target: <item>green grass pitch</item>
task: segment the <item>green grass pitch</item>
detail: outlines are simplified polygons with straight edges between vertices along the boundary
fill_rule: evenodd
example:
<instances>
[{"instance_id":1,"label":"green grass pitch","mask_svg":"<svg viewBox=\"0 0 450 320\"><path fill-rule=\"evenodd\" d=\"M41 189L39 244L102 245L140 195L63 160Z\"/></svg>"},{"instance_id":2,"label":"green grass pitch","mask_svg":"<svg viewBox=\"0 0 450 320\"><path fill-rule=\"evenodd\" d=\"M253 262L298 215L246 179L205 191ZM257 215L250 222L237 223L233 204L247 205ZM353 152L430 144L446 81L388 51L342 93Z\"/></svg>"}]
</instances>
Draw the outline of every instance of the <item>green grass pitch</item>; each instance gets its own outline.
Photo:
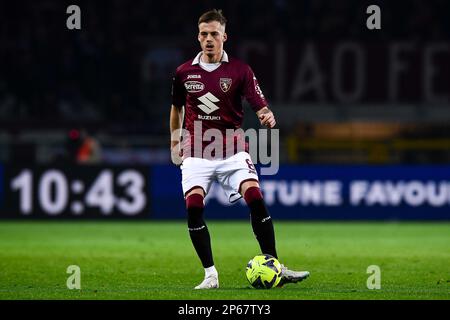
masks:
<instances>
[{"instance_id":1,"label":"green grass pitch","mask_svg":"<svg viewBox=\"0 0 450 320\"><path fill-rule=\"evenodd\" d=\"M248 221L208 221L216 265L220 276L220 290L192 290L203 279L203 270L191 244L185 221L167 222L144 221L140 222L0 222L0 299L150 299L154 300L227 299L233 300L288 299L450 299L450 222L429 223L384 223L275 221L278 251L281 262L293 269L309 270L312 276L303 282L269 290L257 290L250 287L245 277L245 267L250 258L260 252ZM69 276L66 272L69 265L78 265L81 270L81 290L69 290L65 284ZM381 290L369 290L366 285L369 275L366 268L370 265L378 265L381 270Z\"/></svg>"}]
</instances>

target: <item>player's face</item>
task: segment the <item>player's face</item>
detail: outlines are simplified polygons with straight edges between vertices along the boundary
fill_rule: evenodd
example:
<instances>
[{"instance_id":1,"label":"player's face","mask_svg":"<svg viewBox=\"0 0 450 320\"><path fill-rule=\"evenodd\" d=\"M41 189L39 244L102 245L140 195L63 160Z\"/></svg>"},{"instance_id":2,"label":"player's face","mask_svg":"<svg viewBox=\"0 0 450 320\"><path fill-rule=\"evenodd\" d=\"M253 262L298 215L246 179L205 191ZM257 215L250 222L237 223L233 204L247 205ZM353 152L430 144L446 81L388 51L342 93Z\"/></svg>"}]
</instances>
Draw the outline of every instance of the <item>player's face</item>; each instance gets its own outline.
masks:
<instances>
[{"instance_id":1,"label":"player's face","mask_svg":"<svg viewBox=\"0 0 450 320\"><path fill-rule=\"evenodd\" d=\"M223 44L227 38L225 31L225 26L221 25L218 21L212 21L207 23L201 23L199 26L199 32L198 39L200 43L203 52L207 57L210 62L219 62L222 54Z\"/></svg>"}]
</instances>

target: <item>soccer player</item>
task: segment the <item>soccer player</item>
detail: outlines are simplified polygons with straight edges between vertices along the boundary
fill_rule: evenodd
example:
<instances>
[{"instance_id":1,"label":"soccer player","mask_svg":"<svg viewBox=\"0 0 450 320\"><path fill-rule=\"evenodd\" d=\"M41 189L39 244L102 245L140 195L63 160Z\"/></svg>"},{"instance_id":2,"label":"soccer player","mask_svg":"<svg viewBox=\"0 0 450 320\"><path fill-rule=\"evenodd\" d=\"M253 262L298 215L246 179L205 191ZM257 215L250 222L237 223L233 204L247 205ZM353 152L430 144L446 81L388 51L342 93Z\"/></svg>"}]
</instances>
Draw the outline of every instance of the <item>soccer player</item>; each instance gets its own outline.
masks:
<instances>
[{"instance_id":1,"label":"soccer player","mask_svg":"<svg viewBox=\"0 0 450 320\"><path fill-rule=\"evenodd\" d=\"M247 150L237 149L235 143L242 142L242 136L237 135L232 138L232 151L230 156L230 141L224 141L228 138L225 130L241 128L243 118L242 97L245 97L258 117L261 124L272 129L276 124L276 120L266 101L252 70L247 64L228 56L223 47L227 39L226 28L226 19L220 10L213 10L203 14L198 21L198 38L202 51L193 59L177 67L172 86L172 105L170 115L171 145L172 162L178 164L177 157L182 150L182 162L180 166L182 173L182 187L186 203L188 222L188 228L191 240L205 270L205 278L195 289L219 288L218 273L214 265L209 232L203 217L204 205L204 198L208 192L213 181L219 181L231 202L244 198L250 210L252 228L263 254L268 254L278 258L275 243L273 223L264 202L258 181L258 176ZM212 158L203 155L208 143L203 141L196 145L196 140L202 139L204 133L212 129L224 134L222 155ZM280 285L298 282L310 276L308 271L292 271L282 265ZM173 137L182 129L188 130L189 138L177 139ZM201 124L201 131L195 128Z\"/></svg>"}]
</instances>

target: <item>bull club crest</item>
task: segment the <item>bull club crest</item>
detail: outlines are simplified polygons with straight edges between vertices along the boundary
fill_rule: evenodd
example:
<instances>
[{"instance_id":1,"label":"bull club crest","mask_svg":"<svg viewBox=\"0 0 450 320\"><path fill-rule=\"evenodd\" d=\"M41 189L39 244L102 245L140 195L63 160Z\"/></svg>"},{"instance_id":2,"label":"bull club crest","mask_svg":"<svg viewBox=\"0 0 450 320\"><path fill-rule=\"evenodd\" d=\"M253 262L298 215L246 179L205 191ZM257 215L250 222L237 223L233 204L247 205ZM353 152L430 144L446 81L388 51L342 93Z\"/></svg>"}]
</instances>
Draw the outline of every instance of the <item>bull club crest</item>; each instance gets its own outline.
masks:
<instances>
[{"instance_id":1,"label":"bull club crest","mask_svg":"<svg viewBox=\"0 0 450 320\"><path fill-rule=\"evenodd\" d=\"M229 91L230 88L232 83L232 79L228 78L220 78L220 87L223 92L225 92Z\"/></svg>"}]
</instances>

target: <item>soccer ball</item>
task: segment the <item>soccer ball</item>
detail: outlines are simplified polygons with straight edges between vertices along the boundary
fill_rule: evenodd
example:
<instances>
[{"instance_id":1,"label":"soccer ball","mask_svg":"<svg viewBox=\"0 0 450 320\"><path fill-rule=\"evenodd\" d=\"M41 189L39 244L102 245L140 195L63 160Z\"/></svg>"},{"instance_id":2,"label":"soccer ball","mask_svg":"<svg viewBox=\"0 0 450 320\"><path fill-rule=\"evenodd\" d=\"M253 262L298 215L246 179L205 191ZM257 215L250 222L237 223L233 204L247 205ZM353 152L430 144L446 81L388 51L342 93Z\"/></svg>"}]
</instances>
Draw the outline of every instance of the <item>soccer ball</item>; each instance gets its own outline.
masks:
<instances>
[{"instance_id":1,"label":"soccer ball","mask_svg":"<svg viewBox=\"0 0 450 320\"><path fill-rule=\"evenodd\" d=\"M279 261L274 257L268 254L262 254L256 256L248 262L246 270L246 276L250 284L254 287L260 289L269 289L277 286L281 279L281 265Z\"/></svg>"}]
</instances>

